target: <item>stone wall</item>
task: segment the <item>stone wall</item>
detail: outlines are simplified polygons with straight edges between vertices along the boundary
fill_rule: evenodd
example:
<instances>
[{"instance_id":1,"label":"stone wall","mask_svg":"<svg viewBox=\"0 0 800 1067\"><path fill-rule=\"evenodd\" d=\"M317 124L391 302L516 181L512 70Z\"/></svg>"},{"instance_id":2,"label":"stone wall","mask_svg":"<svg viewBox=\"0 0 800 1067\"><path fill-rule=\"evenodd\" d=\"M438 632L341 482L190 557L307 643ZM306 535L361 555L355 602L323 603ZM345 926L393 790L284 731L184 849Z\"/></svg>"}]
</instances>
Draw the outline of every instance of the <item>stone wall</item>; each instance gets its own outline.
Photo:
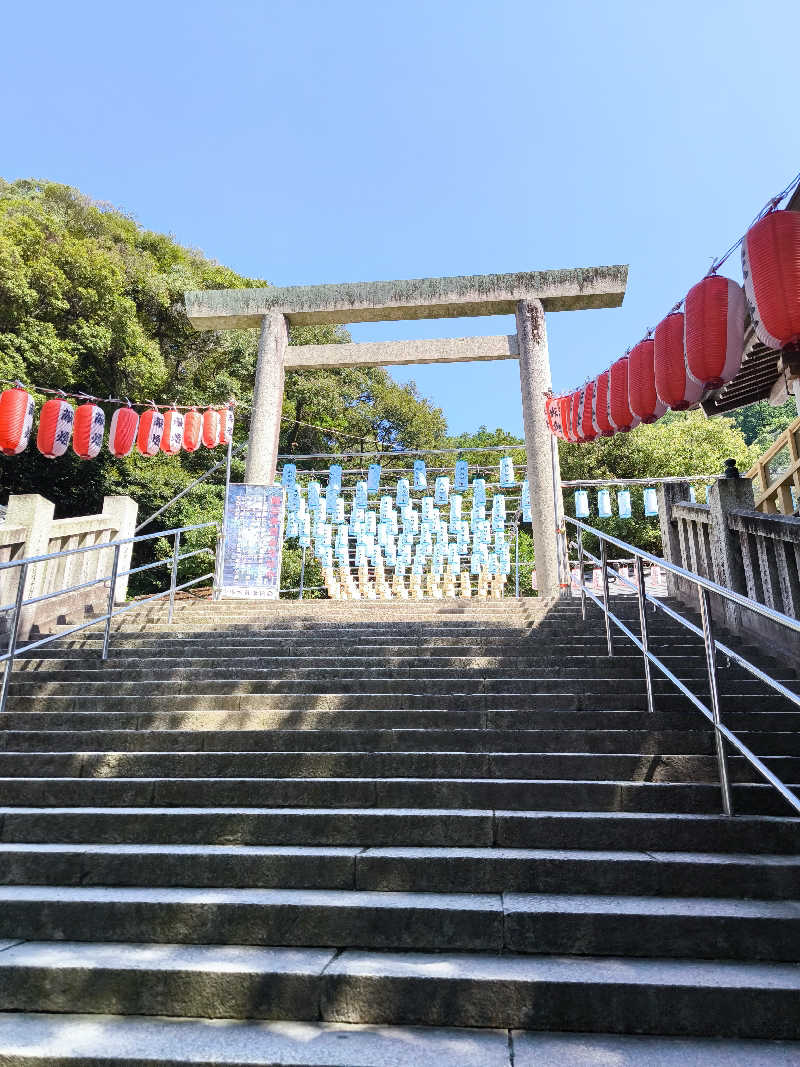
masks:
<instances>
[{"instance_id":1,"label":"stone wall","mask_svg":"<svg viewBox=\"0 0 800 1067\"><path fill-rule=\"evenodd\" d=\"M792 618L800 619L800 519L778 514L764 514L755 510L752 483L740 475L733 461L727 461L725 474L711 488L707 505L690 502L688 482L659 486L659 510L664 558L687 570L700 575ZM757 639L800 662L797 634L724 598L711 595L713 617L734 632ZM688 580L667 572L667 592L695 609L699 606L697 588Z\"/></svg>"}]
</instances>

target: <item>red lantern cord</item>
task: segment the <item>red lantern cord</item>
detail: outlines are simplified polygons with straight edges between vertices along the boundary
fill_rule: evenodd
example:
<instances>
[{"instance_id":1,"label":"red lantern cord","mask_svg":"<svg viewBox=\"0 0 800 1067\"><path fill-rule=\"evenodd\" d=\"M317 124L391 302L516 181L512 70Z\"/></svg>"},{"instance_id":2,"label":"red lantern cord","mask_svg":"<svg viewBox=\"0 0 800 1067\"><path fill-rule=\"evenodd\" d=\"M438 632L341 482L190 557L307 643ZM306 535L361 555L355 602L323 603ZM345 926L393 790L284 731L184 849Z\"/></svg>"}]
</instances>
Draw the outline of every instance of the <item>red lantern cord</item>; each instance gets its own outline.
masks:
<instances>
[{"instance_id":1,"label":"red lantern cord","mask_svg":"<svg viewBox=\"0 0 800 1067\"><path fill-rule=\"evenodd\" d=\"M640 342L625 353L628 358L635 351L634 379L622 374L618 364L613 383L610 370L605 371L582 389L557 398L562 418L560 435L553 427L554 420L548 419L552 433L570 440L590 440L586 410L591 402L593 431L603 436L658 418L667 405L679 410L697 406L705 391L719 388L736 375L741 358L741 287L729 279L720 279L720 285L697 285L671 308L657 328L649 328ZM713 261L703 281L709 282L735 250L742 246L746 295L755 332L763 343L774 349L800 343L800 305L782 303L774 293L770 274L790 273L790 290L797 292L796 280L800 277L800 223L795 212L778 212L779 205L800 186L799 172L784 189L769 199L742 236ZM651 377L649 344L655 335L654 382ZM793 215L793 219L781 219L757 226L777 214ZM753 253L762 257L753 279ZM777 326L772 334L763 321L765 316ZM759 301L756 281L761 281L765 296ZM681 339L677 335L678 318L684 326ZM714 351L709 352L698 337Z\"/></svg>"},{"instance_id":2,"label":"red lantern cord","mask_svg":"<svg viewBox=\"0 0 800 1067\"><path fill-rule=\"evenodd\" d=\"M27 390L32 393L55 396L63 400L70 399L77 400L85 403L125 405L134 408L188 411L194 409L202 411L212 409L222 412L228 409L247 409L250 405L242 404L232 397L225 406L218 403L210 403L203 405L192 404L182 405L174 403L159 403L149 400L139 402L133 401L126 397L121 398L112 396L101 397L81 391L71 392L58 388L43 387L32 384L26 385L16 379L0 379L0 385L9 385Z\"/></svg>"}]
</instances>

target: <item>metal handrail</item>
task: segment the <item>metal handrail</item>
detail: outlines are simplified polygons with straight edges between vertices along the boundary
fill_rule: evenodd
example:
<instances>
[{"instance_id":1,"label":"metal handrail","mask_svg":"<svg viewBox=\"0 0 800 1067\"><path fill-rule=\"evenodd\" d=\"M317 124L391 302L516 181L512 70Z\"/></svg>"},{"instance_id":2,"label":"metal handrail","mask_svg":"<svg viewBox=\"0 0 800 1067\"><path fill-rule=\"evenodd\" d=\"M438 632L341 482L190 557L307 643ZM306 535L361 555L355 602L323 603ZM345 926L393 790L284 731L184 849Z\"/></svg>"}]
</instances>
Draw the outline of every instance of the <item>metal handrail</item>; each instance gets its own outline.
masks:
<instances>
[{"instance_id":1,"label":"metal handrail","mask_svg":"<svg viewBox=\"0 0 800 1067\"><path fill-rule=\"evenodd\" d=\"M104 661L108 657L111 619L132 609L165 597L169 597L168 623L172 624L175 593L215 576L215 570L181 584L177 584L178 562L203 553L216 554L216 548L201 548L180 554L180 540L182 534L211 527L218 528L218 523L212 521L141 535L136 535L107 542L0 563L0 571L15 567L20 569L14 604L5 609L13 608L8 647L0 656L0 662L5 664L0 692L0 715L5 711L15 658L22 653L28 652L70 635L105 622L105 627L101 657ZM68 629L20 646L18 640L21 613L24 608L61 596L106 583L110 585L105 613ZM38 596L25 598L24 593L29 567L43 562L93 551L104 551L113 550L111 574ZM115 609L114 598L117 581L121 578L140 571L169 564L171 571L169 589ZM120 572L119 567L120 551L124 546L157 538L174 536L174 548L169 558Z\"/></svg>"},{"instance_id":2,"label":"metal handrail","mask_svg":"<svg viewBox=\"0 0 800 1067\"><path fill-rule=\"evenodd\" d=\"M586 595L603 611L609 658L614 656L611 622L643 653L648 710L655 711L650 665L657 667L713 725L724 815L734 814L724 741L728 742L774 788L796 813L800 815L800 798L779 779L748 746L722 722L717 676L716 652L720 651L800 707L800 696L763 672L743 656L714 639L709 593L713 593L799 633L800 622L703 577L633 546L569 516L564 519L577 528L578 579L571 573L571 585L580 590L582 619L586 617ZM709 683L710 708L650 650L646 606L648 602L703 639ZM702 629L657 598L647 595L644 580L643 562L650 562L697 586ZM640 624L640 638L609 608L608 571L613 571L618 581L634 589L637 595ZM607 544L612 544L633 556L636 574L635 584L611 566L607 557ZM596 596L584 581L584 559L599 565L602 572L602 599ZM583 547L583 532L598 537L602 554L599 559Z\"/></svg>"},{"instance_id":3,"label":"metal handrail","mask_svg":"<svg viewBox=\"0 0 800 1067\"><path fill-rule=\"evenodd\" d=\"M226 466L226 486L230 479L230 466L232 455L248 447L246 441L232 448L230 441L225 458L217 462L210 468L182 489L163 505L139 524L134 532L137 533L157 518L188 493L196 486L204 481L222 467Z\"/></svg>"}]
</instances>

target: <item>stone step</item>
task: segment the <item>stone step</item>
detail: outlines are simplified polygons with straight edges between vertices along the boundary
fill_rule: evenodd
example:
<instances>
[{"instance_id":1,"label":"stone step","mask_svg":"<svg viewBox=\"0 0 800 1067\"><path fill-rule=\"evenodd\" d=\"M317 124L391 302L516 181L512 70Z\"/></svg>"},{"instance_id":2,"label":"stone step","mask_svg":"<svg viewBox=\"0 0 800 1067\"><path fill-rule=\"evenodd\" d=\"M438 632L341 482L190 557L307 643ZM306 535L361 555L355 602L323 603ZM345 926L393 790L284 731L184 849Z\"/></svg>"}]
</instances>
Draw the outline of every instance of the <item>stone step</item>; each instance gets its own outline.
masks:
<instances>
[{"instance_id":1,"label":"stone step","mask_svg":"<svg viewBox=\"0 0 800 1067\"><path fill-rule=\"evenodd\" d=\"M471 893L616 894L626 896L717 897L788 900L796 898L800 866L800 856L738 853L614 851L445 847L384 847L271 845L161 844L101 844L89 842L66 844L16 843L0 844L0 883L8 885L192 887L339 889L390 892Z\"/></svg>"},{"instance_id":2,"label":"stone step","mask_svg":"<svg viewBox=\"0 0 800 1067\"><path fill-rule=\"evenodd\" d=\"M534 715L524 710L476 710L472 711L401 709L228 710L224 709L138 710L138 702L128 701L132 710L56 711L41 710L34 701L27 701L29 710L9 712L0 717L0 730L42 732L107 730L151 732L155 748L162 733L174 730L198 733L217 731L232 734L269 731L308 733L335 731L337 744L341 730L379 730L401 735L409 729L437 738L440 731L466 731L494 730L523 733L533 728L548 731L589 731L602 735L620 730L651 735L653 731L686 731L711 736L711 726L698 710L690 707L669 711L603 709L591 710L537 708ZM800 711L755 711L751 705L749 710L726 712L725 723L738 734L772 732L788 737L800 728ZM210 747L200 737L196 742L197 747Z\"/></svg>"},{"instance_id":3,"label":"stone step","mask_svg":"<svg viewBox=\"0 0 800 1067\"><path fill-rule=\"evenodd\" d=\"M222 618L192 625L144 623L140 626L133 626L127 621L111 629L112 641L119 637L131 639L143 637L155 640L157 634L168 634L174 639L184 639L201 636L228 635L233 638L262 633L274 639L290 640L299 636L305 639L322 639L354 642L364 638L390 640L397 638L428 640L438 638L468 640L472 633L483 638L507 639L515 636L517 640L543 635L555 636L566 632L575 633L575 627L568 621L549 624L543 629L532 629L526 625L512 623L505 625L483 621L468 623L460 620L449 623L423 623L416 627L367 624L360 626L344 623L322 627L301 627L267 623L262 626L245 623L238 624ZM675 623L659 628L659 633L687 633L686 629ZM87 630L87 636L102 641L102 626L95 630ZM596 631L591 626L577 631L593 638Z\"/></svg>"},{"instance_id":4,"label":"stone step","mask_svg":"<svg viewBox=\"0 0 800 1067\"><path fill-rule=\"evenodd\" d=\"M288 787L299 779L337 780L380 779L389 782L412 779L433 779L449 783L476 779L608 783L718 783L718 763L714 755L565 752L385 751L260 751L256 752L200 751L93 751L77 752L0 751L0 779L25 778L51 780L190 779L262 781L283 779ZM764 764L784 782L800 781L800 756L764 756ZM730 779L735 782L753 781L753 771L743 757L731 756L728 761Z\"/></svg>"},{"instance_id":5,"label":"stone step","mask_svg":"<svg viewBox=\"0 0 800 1067\"><path fill-rule=\"evenodd\" d=\"M402 950L639 957L651 955L655 944L661 957L751 959L794 962L800 952L800 901L688 897L498 893L490 894L403 892L334 889L50 886L0 885L0 937L37 941L132 942L354 948Z\"/></svg>"},{"instance_id":6,"label":"stone step","mask_svg":"<svg viewBox=\"0 0 800 1067\"><path fill-rule=\"evenodd\" d=\"M513 1052L513 1067L597 1067L602 1064L621 1067L720 1067L724 1064L728 1067L788 1067L800 1061L800 1043L789 1041L728 1040L719 1038L691 1038L630 1035L547 1033L527 1031L512 1031L510 1045Z\"/></svg>"},{"instance_id":7,"label":"stone step","mask_svg":"<svg viewBox=\"0 0 800 1067\"><path fill-rule=\"evenodd\" d=\"M499 655L506 657L546 656L552 658L586 655L607 659L607 644L600 634L588 637L556 635L552 640L538 637L515 641L477 636L460 643L453 637L421 639L397 636L376 640L366 637L338 640L327 637L311 639L304 635L294 639L280 639L258 633L238 635L219 635L216 640L203 632L176 639L169 635L156 639L115 637L109 647L109 659L133 655L158 656L159 652L172 657L225 655L237 657L241 655L312 656L368 656L373 660L390 655L421 656L427 654L460 656ZM658 653L704 657L702 644L679 635L652 635L650 645ZM97 639L48 644L44 649L48 657L84 655L98 659L102 645L102 634ZM615 655L642 655L631 641L621 639L613 644ZM748 651L746 656L757 665L782 665L778 658ZM19 659L42 657L42 649L20 654ZM725 656L720 652L719 665L724 666Z\"/></svg>"},{"instance_id":8,"label":"stone step","mask_svg":"<svg viewBox=\"0 0 800 1067\"><path fill-rule=\"evenodd\" d=\"M610 688L623 693L638 693L645 687L643 674L592 669L560 671L552 668L534 672L431 670L424 668L400 672L376 670L317 669L284 671L256 670L238 672L234 670L166 673L159 677L160 671L144 672L138 679L112 671L107 675L102 671L67 674L63 679L49 679L46 674L19 673L11 677L11 691L19 695L69 696L81 693L100 696L111 690L121 696L149 693L154 695L195 693L233 695L245 692L283 692L379 694L394 690L413 696L421 692L474 694L483 692L538 693L590 689L601 700ZM722 674L717 677L720 691L738 695L757 694L780 699L773 689L755 678ZM708 689L707 674L701 667L681 668L675 672L692 690L701 693ZM652 673L653 692L673 692L673 682L659 673Z\"/></svg>"},{"instance_id":9,"label":"stone step","mask_svg":"<svg viewBox=\"0 0 800 1067\"><path fill-rule=\"evenodd\" d=\"M449 751L496 753L528 752L613 754L626 750L640 756L669 754L715 755L713 731L699 722L696 729L620 730L611 727L579 730L561 729L448 729L401 727L390 729L216 729L211 723L194 729L137 729L135 716L126 728L114 729L115 716L94 717L88 712L83 723L73 714L71 728L24 729L34 724L21 715L5 717L8 728L0 732L0 752L30 753L81 752L325 752L434 752ZM800 736L796 731L738 730L736 735L760 756L800 756ZM111 728L104 728L107 719Z\"/></svg>"},{"instance_id":10,"label":"stone step","mask_svg":"<svg viewBox=\"0 0 800 1067\"><path fill-rule=\"evenodd\" d=\"M521 688L533 685L539 690L569 681L600 687L613 685L627 692L641 687L645 683L642 662L627 663L611 670L603 665L530 667L439 667L421 663L392 668L380 666L352 665L345 661L338 666L313 666L297 663L292 667L277 667L264 660L261 666L198 667L187 663L180 667L120 667L24 670L12 676L12 690L18 692L61 693L61 686L78 687L88 692L99 692L100 686L112 686L122 692L132 692L146 683L148 688L181 692L188 687L235 692L256 684L273 686L300 683L307 687L358 691L368 685L373 692L400 683L407 689L422 685L429 689L445 686L458 690ZM771 693L770 688L743 670L719 672L718 689L740 693ZM684 683L697 690L708 690L707 670L698 662L667 665ZM653 676L654 691L674 684L656 672ZM794 689L795 679L775 673L773 677Z\"/></svg>"},{"instance_id":11,"label":"stone step","mask_svg":"<svg viewBox=\"0 0 800 1067\"><path fill-rule=\"evenodd\" d=\"M0 807L0 838L6 843L131 843L253 845L287 845L391 847L401 841L408 847L488 847L536 849L627 850L779 854L796 854L800 843L800 823L793 817L738 814L734 819L717 814L678 813L578 812L539 810L396 808L342 807L338 808L244 807L159 807L154 804L143 807L110 806L58 807Z\"/></svg>"},{"instance_id":12,"label":"stone step","mask_svg":"<svg viewBox=\"0 0 800 1067\"><path fill-rule=\"evenodd\" d=\"M644 711L647 706L645 690L618 693L613 685L601 696L583 684L580 691L535 690L511 692L409 692L397 685L391 692L246 692L233 694L179 693L158 694L150 691L119 695L70 694L52 695L11 693L6 710L16 712L119 712L127 705L138 713L151 713L159 710L154 703L170 711L322 711L326 710L401 711L407 716L408 711L509 712L516 710L526 713L518 721L527 726L531 723L530 716L545 711L585 710L612 713L619 711ZM781 712L791 707L783 697L722 693L722 717L728 722L734 712ZM658 691L655 708L660 712L692 712L696 717L701 715L680 692Z\"/></svg>"},{"instance_id":13,"label":"stone step","mask_svg":"<svg viewBox=\"0 0 800 1067\"><path fill-rule=\"evenodd\" d=\"M0 791L7 806L158 806L189 807L221 806L352 807L461 808L603 812L697 812L714 813L720 809L720 789L716 783L576 780L373 778L58 778L0 777ZM788 806L769 785L734 783L733 800L736 812L752 814L784 814ZM798 783L785 783L797 792Z\"/></svg>"},{"instance_id":14,"label":"stone step","mask_svg":"<svg viewBox=\"0 0 800 1067\"><path fill-rule=\"evenodd\" d=\"M161 1014L166 1003L176 1015L211 1018L306 1019L341 1022L496 1027L624 1033L787 1039L800 1037L800 1023L795 1009L800 988L800 971L793 965L760 962L461 954L345 951L224 946L57 943L12 944L0 954L0 1010L23 1012Z\"/></svg>"},{"instance_id":15,"label":"stone step","mask_svg":"<svg viewBox=\"0 0 800 1067\"><path fill-rule=\"evenodd\" d=\"M6 1067L69 1067L93 1064L109 1067L142 1067L143 1063L177 1067L190 1063L196 1067L325 1067L346 1062L351 1067L420 1067L435 1061L439 1067L511 1067L509 1032L505 1031L423 1027L393 1027L298 1021L261 1022L205 1019L5 1012L0 1017L0 1062ZM753 1055L773 1046L760 1042L751 1042ZM697 1059L700 1042L692 1042L696 1065L707 1062ZM736 1062L744 1067L756 1061L742 1059ZM526 1060L517 1060L517 1067L525 1067ZM539 1059L546 1066L553 1061Z\"/></svg>"},{"instance_id":16,"label":"stone step","mask_svg":"<svg viewBox=\"0 0 800 1067\"><path fill-rule=\"evenodd\" d=\"M166 656L154 650L149 655L111 656L104 662L100 658L71 655L23 658L15 662L14 673L30 674L50 680L73 675L84 677L150 677L154 671L177 678L183 670L192 678L200 671L234 675L253 670L279 672L300 670L321 672L333 670L341 672L373 671L411 674L416 671L435 675L443 671L495 673L550 671L557 670L563 673L578 670L588 673L608 670L611 665L605 656L572 655L568 652L549 656L488 656L390 655L378 657L355 655L344 658L332 655L286 656L282 655L198 656ZM682 656L663 653L660 657L674 671L679 672L684 668L705 674L705 660L699 656ZM639 653L614 656L613 669L615 673L642 675L642 658ZM739 666L722 667L721 663L719 673L725 678L751 678L751 674ZM795 676L787 670L773 673L773 677L791 679Z\"/></svg>"}]
</instances>

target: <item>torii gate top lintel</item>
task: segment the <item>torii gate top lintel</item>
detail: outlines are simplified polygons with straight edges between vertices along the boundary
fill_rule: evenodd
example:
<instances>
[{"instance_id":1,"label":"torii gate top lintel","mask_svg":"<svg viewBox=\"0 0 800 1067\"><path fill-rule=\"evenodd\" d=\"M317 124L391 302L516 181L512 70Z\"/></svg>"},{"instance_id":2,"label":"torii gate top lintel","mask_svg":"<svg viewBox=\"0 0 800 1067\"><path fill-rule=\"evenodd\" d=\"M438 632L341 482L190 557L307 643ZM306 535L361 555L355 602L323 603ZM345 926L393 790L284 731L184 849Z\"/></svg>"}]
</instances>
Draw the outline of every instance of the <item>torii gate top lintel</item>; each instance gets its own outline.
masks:
<instances>
[{"instance_id":1,"label":"torii gate top lintel","mask_svg":"<svg viewBox=\"0 0 800 1067\"><path fill-rule=\"evenodd\" d=\"M518 358L536 566L540 595L554 596L564 589L569 567L558 551L562 509L558 453L547 424L543 398L551 384L545 312L615 307L622 303L627 281L627 265L562 270L330 285L195 291L185 293L187 315L197 330L223 330L260 326L259 351L255 378L245 482L262 484L275 479L285 372L287 368L362 366ZM516 316L517 334L495 337L293 346L288 345L288 325L341 324L371 321L461 317L512 313Z\"/></svg>"},{"instance_id":2,"label":"torii gate top lintel","mask_svg":"<svg viewBox=\"0 0 800 1067\"><path fill-rule=\"evenodd\" d=\"M275 311L281 312L289 323L297 325L338 324L372 321L481 316L514 313L520 301L539 299L546 311L617 307L622 303L627 281L627 265L454 277L282 287L194 291L186 293L187 316L197 330L221 330L260 326L265 315Z\"/></svg>"}]
</instances>

